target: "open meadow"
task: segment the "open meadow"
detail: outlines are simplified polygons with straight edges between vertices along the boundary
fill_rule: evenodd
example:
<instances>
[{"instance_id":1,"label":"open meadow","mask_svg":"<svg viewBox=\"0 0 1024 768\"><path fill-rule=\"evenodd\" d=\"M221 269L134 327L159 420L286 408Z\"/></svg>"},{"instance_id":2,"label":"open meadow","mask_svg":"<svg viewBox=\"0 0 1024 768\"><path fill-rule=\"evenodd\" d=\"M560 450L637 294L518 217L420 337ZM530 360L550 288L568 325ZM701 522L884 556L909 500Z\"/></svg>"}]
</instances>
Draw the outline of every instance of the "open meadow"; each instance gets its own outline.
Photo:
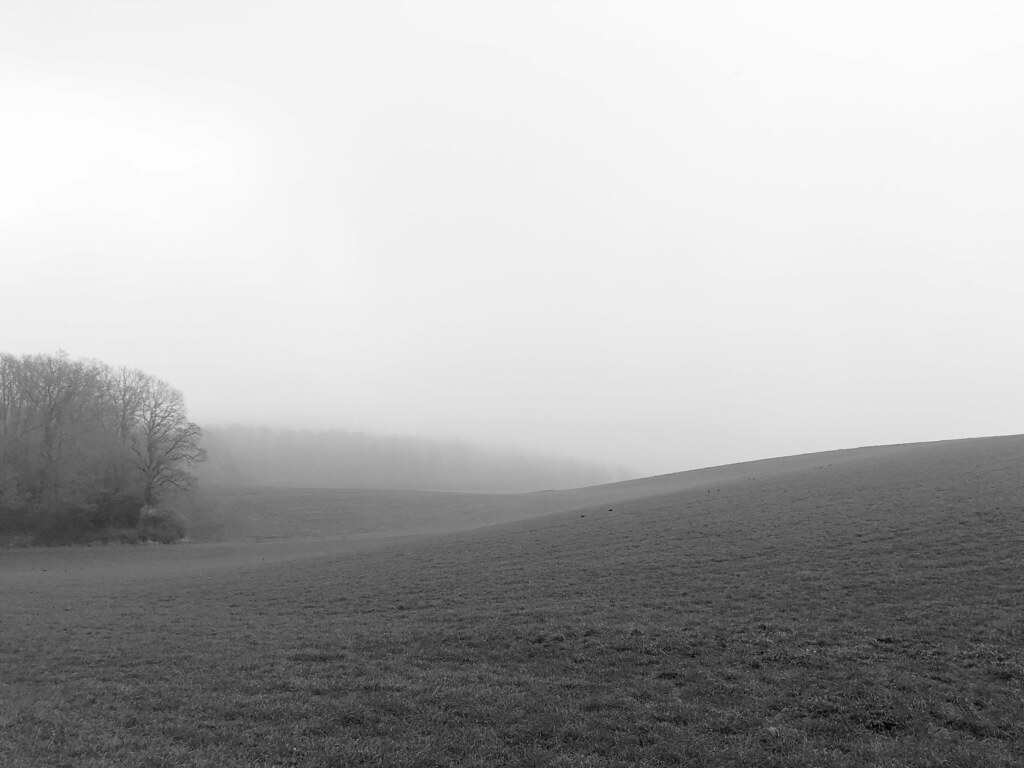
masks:
<instances>
[{"instance_id":1,"label":"open meadow","mask_svg":"<svg viewBox=\"0 0 1024 768\"><path fill-rule=\"evenodd\" d=\"M188 510L194 540L180 545L0 550L0 766L541 766L1024 766L1024 436L839 451L714 468L579 490L503 496L386 491L209 490Z\"/></svg>"}]
</instances>

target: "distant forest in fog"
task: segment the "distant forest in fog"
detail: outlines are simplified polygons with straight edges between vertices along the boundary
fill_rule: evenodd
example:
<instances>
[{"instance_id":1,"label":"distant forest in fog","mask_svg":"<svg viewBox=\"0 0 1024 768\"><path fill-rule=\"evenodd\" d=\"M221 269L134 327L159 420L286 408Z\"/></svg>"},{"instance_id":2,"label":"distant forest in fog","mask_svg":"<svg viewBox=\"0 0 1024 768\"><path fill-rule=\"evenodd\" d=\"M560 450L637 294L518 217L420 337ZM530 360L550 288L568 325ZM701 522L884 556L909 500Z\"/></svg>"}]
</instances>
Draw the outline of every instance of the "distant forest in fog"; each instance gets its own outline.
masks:
<instances>
[{"instance_id":1,"label":"distant forest in fog","mask_svg":"<svg viewBox=\"0 0 1024 768\"><path fill-rule=\"evenodd\" d=\"M300 431L241 426L204 427L203 445L209 460L196 471L206 484L280 486L326 488L369 488L480 492L519 492L587 486L627 479L636 475L626 469L499 448L405 436L378 435L344 431Z\"/></svg>"}]
</instances>

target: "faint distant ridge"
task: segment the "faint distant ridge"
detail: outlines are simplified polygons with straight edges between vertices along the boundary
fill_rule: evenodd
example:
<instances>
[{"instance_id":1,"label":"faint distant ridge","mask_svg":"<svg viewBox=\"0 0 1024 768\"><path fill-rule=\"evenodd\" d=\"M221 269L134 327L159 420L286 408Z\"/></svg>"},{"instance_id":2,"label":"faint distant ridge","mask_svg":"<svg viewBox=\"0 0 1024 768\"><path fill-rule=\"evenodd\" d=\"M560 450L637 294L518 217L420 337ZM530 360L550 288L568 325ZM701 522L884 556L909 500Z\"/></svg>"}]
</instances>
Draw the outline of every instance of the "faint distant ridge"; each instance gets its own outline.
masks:
<instances>
[{"instance_id":1,"label":"faint distant ridge","mask_svg":"<svg viewBox=\"0 0 1024 768\"><path fill-rule=\"evenodd\" d=\"M619 481L638 476L625 468L460 442L337 430L309 431L236 426L204 428L203 444L209 461L198 471L203 481L209 484L331 488L364 488L507 493L572 488Z\"/></svg>"}]
</instances>

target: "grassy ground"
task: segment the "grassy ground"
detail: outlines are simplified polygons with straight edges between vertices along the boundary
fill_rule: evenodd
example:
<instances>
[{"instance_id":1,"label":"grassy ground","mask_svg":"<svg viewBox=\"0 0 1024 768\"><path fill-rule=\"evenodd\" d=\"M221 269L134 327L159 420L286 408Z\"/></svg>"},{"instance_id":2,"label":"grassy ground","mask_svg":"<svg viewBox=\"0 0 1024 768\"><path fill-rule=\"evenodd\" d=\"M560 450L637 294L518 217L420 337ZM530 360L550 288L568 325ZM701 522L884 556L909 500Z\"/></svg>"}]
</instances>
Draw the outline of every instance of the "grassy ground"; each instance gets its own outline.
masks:
<instances>
[{"instance_id":1,"label":"grassy ground","mask_svg":"<svg viewBox=\"0 0 1024 768\"><path fill-rule=\"evenodd\" d=\"M119 549L110 559L56 552L0 553L0 766L493 766L497 765L1024 766L1024 438L1008 438L836 454L654 481L544 499L567 511L492 527L393 541L327 537L322 514L318 540ZM140 567L147 550L156 565Z\"/></svg>"}]
</instances>

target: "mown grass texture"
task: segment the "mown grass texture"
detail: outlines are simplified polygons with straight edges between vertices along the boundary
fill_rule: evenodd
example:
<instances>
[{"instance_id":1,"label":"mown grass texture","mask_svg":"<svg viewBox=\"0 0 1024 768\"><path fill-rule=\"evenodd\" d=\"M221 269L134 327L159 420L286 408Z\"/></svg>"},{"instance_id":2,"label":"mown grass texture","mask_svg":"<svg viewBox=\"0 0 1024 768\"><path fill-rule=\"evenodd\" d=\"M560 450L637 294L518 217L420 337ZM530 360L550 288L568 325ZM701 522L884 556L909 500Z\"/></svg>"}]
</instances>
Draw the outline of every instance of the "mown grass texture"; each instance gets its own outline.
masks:
<instances>
[{"instance_id":1,"label":"mown grass texture","mask_svg":"<svg viewBox=\"0 0 1024 768\"><path fill-rule=\"evenodd\" d=\"M117 562L68 580L21 581L4 592L0 636L0 765L37 766L440 766L546 765L559 766L699 765L716 766L1016 766L1024 763L1024 440L940 444L789 471L729 478L724 484L574 509L554 515L368 550L331 552L268 565L249 562L219 571L118 572Z\"/></svg>"}]
</instances>

